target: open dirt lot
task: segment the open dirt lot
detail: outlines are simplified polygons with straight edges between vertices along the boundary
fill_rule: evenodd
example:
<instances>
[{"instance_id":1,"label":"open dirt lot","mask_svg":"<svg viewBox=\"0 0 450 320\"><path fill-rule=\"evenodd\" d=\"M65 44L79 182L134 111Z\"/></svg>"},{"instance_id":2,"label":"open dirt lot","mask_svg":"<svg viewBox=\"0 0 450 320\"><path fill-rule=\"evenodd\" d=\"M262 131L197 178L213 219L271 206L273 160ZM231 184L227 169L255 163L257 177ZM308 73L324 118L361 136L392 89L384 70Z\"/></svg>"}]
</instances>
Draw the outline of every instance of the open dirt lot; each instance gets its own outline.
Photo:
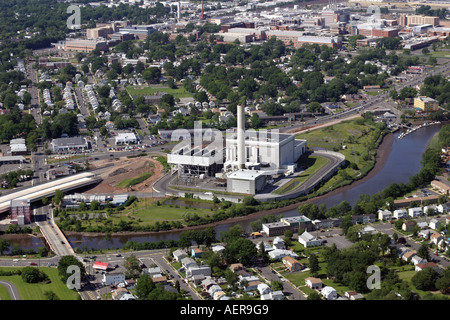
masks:
<instances>
[{"instance_id":1,"label":"open dirt lot","mask_svg":"<svg viewBox=\"0 0 450 320\"><path fill-rule=\"evenodd\" d=\"M150 156L135 158L130 159L126 158L121 158L117 160L100 160L91 162L91 167L101 167L108 164L113 163L114 165L102 171L100 175L103 180L101 183L86 192L92 194L99 194L108 193L112 194L117 193L132 192L151 192L152 185L164 174L163 167L160 162ZM119 183L127 179L137 177L141 174L151 172L154 174L144 181L140 183L127 188L116 187Z\"/></svg>"}]
</instances>

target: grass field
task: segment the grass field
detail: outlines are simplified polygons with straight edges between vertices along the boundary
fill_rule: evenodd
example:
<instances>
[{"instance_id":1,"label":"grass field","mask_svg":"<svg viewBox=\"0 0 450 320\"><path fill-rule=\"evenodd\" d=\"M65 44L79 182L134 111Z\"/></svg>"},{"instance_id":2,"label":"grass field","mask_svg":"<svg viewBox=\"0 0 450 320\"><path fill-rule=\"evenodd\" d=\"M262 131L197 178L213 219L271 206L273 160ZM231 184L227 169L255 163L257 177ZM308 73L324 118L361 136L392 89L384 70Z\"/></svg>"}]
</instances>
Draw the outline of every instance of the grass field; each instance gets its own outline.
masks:
<instances>
[{"instance_id":1,"label":"grass field","mask_svg":"<svg viewBox=\"0 0 450 320\"><path fill-rule=\"evenodd\" d=\"M42 267L39 269L47 274L51 282L47 284L33 284L25 283L19 275L11 276L0 276L0 280L11 282L17 287L21 300L46 300L44 292L49 291L53 291L60 300L78 300L80 295L76 292L67 288L66 284L61 281L58 274L58 270L56 268ZM1 267L4 270L17 270L17 268ZM4 290L0 287L0 295L3 301ZM6 293L6 295L10 295Z\"/></svg>"},{"instance_id":2,"label":"grass field","mask_svg":"<svg viewBox=\"0 0 450 320\"><path fill-rule=\"evenodd\" d=\"M140 174L139 176L131 178L125 179L115 186L121 188L126 188L140 183L151 177L153 174L153 172L148 172L146 173Z\"/></svg>"},{"instance_id":3,"label":"grass field","mask_svg":"<svg viewBox=\"0 0 450 320\"><path fill-rule=\"evenodd\" d=\"M152 225L156 222L171 221L177 221L184 222L183 216L188 213L194 213L200 217L214 213L212 209L192 208L188 208L170 205L166 205L163 203L158 204L156 200L147 198L143 198L137 200L131 205L118 213L115 213L111 215L105 220L98 219L82 220L82 226L87 227L89 226L94 227L103 226L108 223L117 224L122 221L135 223L141 226L145 226Z\"/></svg>"},{"instance_id":4,"label":"grass field","mask_svg":"<svg viewBox=\"0 0 450 320\"><path fill-rule=\"evenodd\" d=\"M300 164L298 165L308 168L298 176L292 179L274 192L276 194L284 194L293 190L299 187L306 181L321 168L326 165L329 161L323 157L315 156L311 156L306 159L301 160Z\"/></svg>"},{"instance_id":5,"label":"grass field","mask_svg":"<svg viewBox=\"0 0 450 320\"><path fill-rule=\"evenodd\" d=\"M339 171L340 174L334 176L319 189L319 192L326 192L338 186L344 185L354 180L367 174L373 167L375 163L375 156L378 145L381 141L378 130L375 130L375 124L366 121L362 118L357 118L352 120L346 121L324 128L310 131L296 136L297 139L304 139L308 141L308 148L323 148L341 153L345 156L346 160L353 165Z\"/></svg>"},{"instance_id":6,"label":"grass field","mask_svg":"<svg viewBox=\"0 0 450 320\"><path fill-rule=\"evenodd\" d=\"M176 89L172 89L168 87L165 87L161 85L151 85L153 86L127 87L127 89L128 93L132 96L139 96L152 95L156 93L154 92L166 92L173 95L175 98L179 98L192 97L192 94L187 91L184 87L179 87Z\"/></svg>"}]
</instances>

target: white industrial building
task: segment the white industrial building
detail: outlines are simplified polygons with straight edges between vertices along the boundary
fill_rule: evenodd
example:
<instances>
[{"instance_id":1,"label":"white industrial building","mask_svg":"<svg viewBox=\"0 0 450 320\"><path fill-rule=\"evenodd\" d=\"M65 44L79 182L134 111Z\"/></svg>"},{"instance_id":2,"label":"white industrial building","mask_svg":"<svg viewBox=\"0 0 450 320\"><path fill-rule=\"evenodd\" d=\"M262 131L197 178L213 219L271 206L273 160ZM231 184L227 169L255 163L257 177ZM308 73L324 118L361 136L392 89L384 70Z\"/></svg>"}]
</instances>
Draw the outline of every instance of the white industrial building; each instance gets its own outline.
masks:
<instances>
[{"instance_id":1,"label":"white industrial building","mask_svg":"<svg viewBox=\"0 0 450 320\"><path fill-rule=\"evenodd\" d=\"M185 180L191 177L201 178L212 177L226 179L227 188L228 192L244 194L255 194L264 189L266 182L275 175L295 173L298 159L306 152L307 145L306 140L297 140L294 135L286 134L281 134L276 130L245 130L245 120L244 109L243 105L238 105L238 111L237 118L238 128L229 130L224 134L217 130L197 128L193 130L177 130L170 134L171 141L180 141L167 156L167 162L172 166L172 172L178 171L178 176L182 181L191 183L196 180Z\"/></svg>"}]
</instances>

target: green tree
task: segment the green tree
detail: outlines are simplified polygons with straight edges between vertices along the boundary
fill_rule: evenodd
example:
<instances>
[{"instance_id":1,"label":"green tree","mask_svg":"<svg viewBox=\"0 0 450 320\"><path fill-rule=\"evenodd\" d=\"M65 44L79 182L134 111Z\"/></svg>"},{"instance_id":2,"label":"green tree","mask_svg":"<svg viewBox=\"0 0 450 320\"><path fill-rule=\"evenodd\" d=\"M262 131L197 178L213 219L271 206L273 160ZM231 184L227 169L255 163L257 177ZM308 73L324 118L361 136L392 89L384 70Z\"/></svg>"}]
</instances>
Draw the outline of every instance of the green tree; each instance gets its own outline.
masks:
<instances>
[{"instance_id":1,"label":"green tree","mask_svg":"<svg viewBox=\"0 0 450 320\"><path fill-rule=\"evenodd\" d=\"M148 274L142 273L139 277L136 286L135 291L136 289L136 294L139 300L146 300L151 291L153 291L156 287L156 286L153 281Z\"/></svg>"}]
</instances>

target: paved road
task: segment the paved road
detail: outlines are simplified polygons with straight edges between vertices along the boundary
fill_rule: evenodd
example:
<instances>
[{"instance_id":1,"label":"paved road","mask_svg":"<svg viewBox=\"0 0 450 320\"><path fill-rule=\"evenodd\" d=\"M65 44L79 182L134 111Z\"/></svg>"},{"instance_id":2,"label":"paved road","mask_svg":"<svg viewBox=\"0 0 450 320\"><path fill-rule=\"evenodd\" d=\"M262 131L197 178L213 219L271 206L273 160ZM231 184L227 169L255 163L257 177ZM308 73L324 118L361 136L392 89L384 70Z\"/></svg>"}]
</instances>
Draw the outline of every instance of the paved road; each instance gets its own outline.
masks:
<instances>
[{"instance_id":1,"label":"paved road","mask_svg":"<svg viewBox=\"0 0 450 320\"><path fill-rule=\"evenodd\" d=\"M6 281L0 280L0 285L2 285L6 287L10 296L12 300L21 300L21 299L16 286L12 283Z\"/></svg>"}]
</instances>

